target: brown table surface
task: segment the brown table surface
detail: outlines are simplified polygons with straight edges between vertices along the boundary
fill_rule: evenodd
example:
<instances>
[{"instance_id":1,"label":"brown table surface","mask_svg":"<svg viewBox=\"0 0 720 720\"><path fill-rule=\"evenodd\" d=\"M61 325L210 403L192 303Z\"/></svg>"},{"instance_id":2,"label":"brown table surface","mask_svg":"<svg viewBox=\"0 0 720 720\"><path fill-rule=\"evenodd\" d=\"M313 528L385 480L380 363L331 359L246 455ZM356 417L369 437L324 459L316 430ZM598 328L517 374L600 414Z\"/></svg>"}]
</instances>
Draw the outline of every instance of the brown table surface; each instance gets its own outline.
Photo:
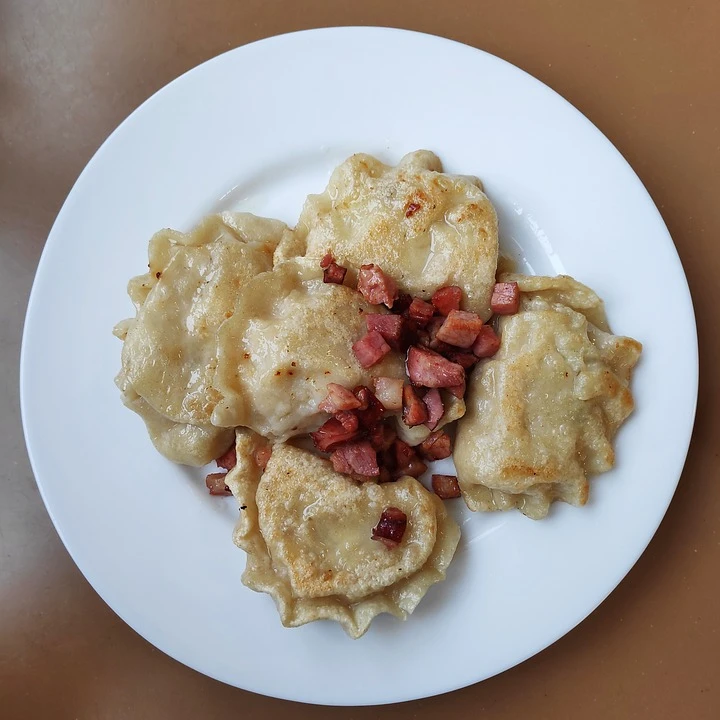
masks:
<instances>
[{"instance_id":1,"label":"brown table surface","mask_svg":"<svg viewBox=\"0 0 720 720\"><path fill-rule=\"evenodd\" d=\"M495 718L720 718L720 533L720 444L716 428L720 427L719 334L710 330L718 320L716 287L720 273L720 42L720 4L715 0L681 3L668 0L573 2L569 0L368 2L224 0L4 0L0 12L0 718L229 718L233 717L342 718L389 718L474 717L485 710ZM45 511L29 466L20 425L17 368L24 313L37 261L55 216L80 171L113 128L142 101L182 72L228 49L267 36L310 27L354 24L406 27L446 36L487 50L527 70L570 100L608 136L634 167L661 210L682 258L694 297L699 327L702 376L696 428L685 471L667 516L644 556L608 600L574 631L538 656L493 679L446 696L384 708L319 708L265 698L217 683L175 662L140 638L102 602L69 558ZM648 312L662 312L662 287L648 301ZM668 327L668 352L683 352L671 346L672 328Z\"/></svg>"}]
</instances>

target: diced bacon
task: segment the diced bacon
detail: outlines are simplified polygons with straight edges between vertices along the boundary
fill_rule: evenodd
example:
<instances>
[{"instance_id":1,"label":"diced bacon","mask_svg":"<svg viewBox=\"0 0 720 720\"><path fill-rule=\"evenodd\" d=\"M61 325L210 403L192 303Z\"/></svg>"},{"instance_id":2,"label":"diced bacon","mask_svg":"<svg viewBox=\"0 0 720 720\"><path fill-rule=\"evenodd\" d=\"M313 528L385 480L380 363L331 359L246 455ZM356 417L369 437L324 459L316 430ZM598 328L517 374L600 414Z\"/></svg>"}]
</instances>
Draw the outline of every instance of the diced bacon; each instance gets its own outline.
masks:
<instances>
[{"instance_id":1,"label":"diced bacon","mask_svg":"<svg viewBox=\"0 0 720 720\"><path fill-rule=\"evenodd\" d=\"M502 282L495 283L491 299L491 308L493 313L503 315L508 315L517 313L519 308L520 298L520 290L517 282Z\"/></svg>"},{"instance_id":2,"label":"diced bacon","mask_svg":"<svg viewBox=\"0 0 720 720\"><path fill-rule=\"evenodd\" d=\"M454 396L460 399L464 397L466 390L466 383L464 380L461 384L454 386L447 387L447 391L451 393Z\"/></svg>"},{"instance_id":3,"label":"diced bacon","mask_svg":"<svg viewBox=\"0 0 720 720\"><path fill-rule=\"evenodd\" d=\"M323 277L323 281L326 283L343 284L345 276L347 272L347 268L341 266L332 261L324 270Z\"/></svg>"},{"instance_id":4,"label":"diced bacon","mask_svg":"<svg viewBox=\"0 0 720 720\"><path fill-rule=\"evenodd\" d=\"M419 325L424 326L430 321L434 313L434 307L429 303L417 297L414 297L407 311L409 317L416 321Z\"/></svg>"},{"instance_id":5,"label":"diced bacon","mask_svg":"<svg viewBox=\"0 0 720 720\"><path fill-rule=\"evenodd\" d=\"M391 427L385 423L381 423L376 425L369 430L368 437L371 444L376 451L382 452L390 448L393 444L397 436L396 431Z\"/></svg>"},{"instance_id":6,"label":"diced bacon","mask_svg":"<svg viewBox=\"0 0 720 720\"><path fill-rule=\"evenodd\" d=\"M378 476L376 480L378 484L394 481L390 471L385 467L380 467L380 471Z\"/></svg>"},{"instance_id":7,"label":"diced bacon","mask_svg":"<svg viewBox=\"0 0 720 720\"><path fill-rule=\"evenodd\" d=\"M456 476L442 475L436 475L434 474L431 481L433 490L441 499L450 499L459 498L461 495L459 484Z\"/></svg>"},{"instance_id":8,"label":"diced bacon","mask_svg":"<svg viewBox=\"0 0 720 720\"><path fill-rule=\"evenodd\" d=\"M406 364L408 376L413 384L433 388L448 388L462 384L465 380L465 372L461 365L452 362L441 355L429 349L413 346L408 349Z\"/></svg>"},{"instance_id":9,"label":"diced bacon","mask_svg":"<svg viewBox=\"0 0 720 720\"><path fill-rule=\"evenodd\" d=\"M334 258L331 252L328 251L323 257L320 262L320 268L325 269L328 267L334 262Z\"/></svg>"},{"instance_id":10,"label":"diced bacon","mask_svg":"<svg viewBox=\"0 0 720 720\"><path fill-rule=\"evenodd\" d=\"M411 385L405 385L403 389L403 414L402 412L403 422L409 427L413 427L425 423L428 419L428 411L423 401Z\"/></svg>"},{"instance_id":11,"label":"diced bacon","mask_svg":"<svg viewBox=\"0 0 720 720\"><path fill-rule=\"evenodd\" d=\"M438 460L448 458L452 453L452 442L450 436L442 430L431 433L419 446L422 456L430 460Z\"/></svg>"},{"instance_id":12,"label":"diced bacon","mask_svg":"<svg viewBox=\"0 0 720 720\"><path fill-rule=\"evenodd\" d=\"M351 432L357 431L359 427L359 420L357 415L351 411L341 411L335 414L335 417L340 423L346 431Z\"/></svg>"},{"instance_id":13,"label":"diced bacon","mask_svg":"<svg viewBox=\"0 0 720 720\"><path fill-rule=\"evenodd\" d=\"M377 377L373 379L375 394L377 398L387 410L392 412L402 410L403 380L399 378L383 377Z\"/></svg>"},{"instance_id":14,"label":"diced bacon","mask_svg":"<svg viewBox=\"0 0 720 720\"><path fill-rule=\"evenodd\" d=\"M255 450L253 454L254 461L259 468L264 471L271 456L272 450L270 446L263 445Z\"/></svg>"},{"instance_id":15,"label":"diced bacon","mask_svg":"<svg viewBox=\"0 0 720 720\"><path fill-rule=\"evenodd\" d=\"M366 313L365 318L368 332L378 332L388 344L393 348L398 349L400 344L403 332L403 319L400 315L372 313Z\"/></svg>"},{"instance_id":16,"label":"diced bacon","mask_svg":"<svg viewBox=\"0 0 720 720\"><path fill-rule=\"evenodd\" d=\"M460 365L467 370L474 366L478 361L478 357L472 352L467 352L451 350L443 353L451 361ZM481 329L481 335L482 333L482 327Z\"/></svg>"},{"instance_id":17,"label":"diced bacon","mask_svg":"<svg viewBox=\"0 0 720 720\"><path fill-rule=\"evenodd\" d=\"M381 541L390 549L397 547L401 542L407 526L407 515L402 511L395 507L389 507L384 509L378 523L372 530L372 539Z\"/></svg>"},{"instance_id":18,"label":"diced bacon","mask_svg":"<svg viewBox=\"0 0 720 720\"><path fill-rule=\"evenodd\" d=\"M425 423L430 430L434 430L444 414L444 405L439 390L435 388L428 390L424 397L423 401L427 409L427 419Z\"/></svg>"},{"instance_id":19,"label":"diced bacon","mask_svg":"<svg viewBox=\"0 0 720 720\"><path fill-rule=\"evenodd\" d=\"M328 393L326 397L318 406L319 410L333 414L337 412L359 408L361 403L352 391L336 383L328 383L327 388Z\"/></svg>"},{"instance_id":20,"label":"diced bacon","mask_svg":"<svg viewBox=\"0 0 720 720\"><path fill-rule=\"evenodd\" d=\"M433 349L435 349L436 344L443 345L436 339L437 333L444 323L444 318L440 317L433 317L428 323L425 330L427 334L427 338L424 342L421 338L421 344L425 345Z\"/></svg>"},{"instance_id":21,"label":"diced bacon","mask_svg":"<svg viewBox=\"0 0 720 720\"><path fill-rule=\"evenodd\" d=\"M394 445L395 455L395 468L393 474L395 478L398 478L407 475L417 478L421 476L427 469L427 465L419 458L415 450L406 443L396 438Z\"/></svg>"},{"instance_id":22,"label":"diced bacon","mask_svg":"<svg viewBox=\"0 0 720 720\"><path fill-rule=\"evenodd\" d=\"M358 361L363 368L369 368L381 360L391 349L380 333L373 331L367 333L365 336L352 345L352 349Z\"/></svg>"},{"instance_id":23,"label":"diced bacon","mask_svg":"<svg viewBox=\"0 0 720 720\"><path fill-rule=\"evenodd\" d=\"M356 473L360 475L367 476L377 477L380 471L378 466L376 453L369 441L365 440L347 443L335 449L330 458L331 461L336 471L346 473Z\"/></svg>"},{"instance_id":24,"label":"diced bacon","mask_svg":"<svg viewBox=\"0 0 720 720\"><path fill-rule=\"evenodd\" d=\"M476 357L481 358L493 357L500 348L500 339L497 335L492 327L488 325L483 325L472 347L472 351Z\"/></svg>"},{"instance_id":25,"label":"diced bacon","mask_svg":"<svg viewBox=\"0 0 720 720\"><path fill-rule=\"evenodd\" d=\"M222 455L216 459L216 463L219 468L222 468L228 471L233 469L237 463L236 448L233 440L233 445Z\"/></svg>"},{"instance_id":26,"label":"diced bacon","mask_svg":"<svg viewBox=\"0 0 720 720\"><path fill-rule=\"evenodd\" d=\"M230 495L231 493L228 487L225 483L226 473L209 473L206 478L206 485L211 495L222 496Z\"/></svg>"},{"instance_id":27,"label":"diced bacon","mask_svg":"<svg viewBox=\"0 0 720 720\"><path fill-rule=\"evenodd\" d=\"M339 445L353 439L357 436L358 430L354 431L346 430L340 422L335 418L330 418L316 431L310 434L316 447L322 452L330 452Z\"/></svg>"},{"instance_id":28,"label":"diced bacon","mask_svg":"<svg viewBox=\"0 0 720 720\"><path fill-rule=\"evenodd\" d=\"M394 301L397 296L397 286L394 280L388 276L377 265L371 264L366 265L362 265L358 275L358 282L357 289L369 303L378 305L385 304L388 308L392 308Z\"/></svg>"},{"instance_id":29,"label":"diced bacon","mask_svg":"<svg viewBox=\"0 0 720 720\"><path fill-rule=\"evenodd\" d=\"M408 310L411 304L413 299L411 295L406 293L402 293L397 296L394 302L392 308L393 313L399 314L404 313Z\"/></svg>"},{"instance_id":30,"label":"diced bacon","mask_svg":"<svg viewBox=\"0 0 720 720\"><path fill-rule=\"evenodd\" d=\"M436 291L431 298L431 303L441 315L447 316L453 310L459 310L462 298L462 291L460 287L456 286L446 286Z\"/></svg>"},{"instance_id":31,"label":"diced bacon","mask_svg":"<svg viewBox=\"0 0 720 720\"><path fill-rule=\"evenodd\" d=\"M364 428L368 429L373 427L381 421L385 413L385 408L371 390L365 386L359 386L354 389L355 396L361 401L361 406L356 412L360 423Z\"/></svg>"},{"instance_id":32,"label":"diced bacon","mask_svg":"<svg viewBox=\"0 0 720 720\"><path fill-rule=\"evenodd\" d=\"M446 318L442 326L437 332L437 339L457 347L464 348L468 348L472 346L483 324L481 318L475 313L459 310L452 310Z\"/></svg>"}]
</instances>

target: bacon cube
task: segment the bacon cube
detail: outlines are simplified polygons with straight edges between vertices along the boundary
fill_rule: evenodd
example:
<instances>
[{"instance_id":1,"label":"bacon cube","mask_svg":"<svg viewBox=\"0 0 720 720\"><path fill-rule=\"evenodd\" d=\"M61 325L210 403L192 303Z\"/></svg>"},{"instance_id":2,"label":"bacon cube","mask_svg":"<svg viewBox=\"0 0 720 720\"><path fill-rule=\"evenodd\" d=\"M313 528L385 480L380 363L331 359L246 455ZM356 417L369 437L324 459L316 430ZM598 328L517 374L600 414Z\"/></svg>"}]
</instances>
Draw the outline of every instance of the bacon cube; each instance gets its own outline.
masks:
<instances>
[{"instance_id":1,"label":"bacon cube","mask_svg":"<svg viewBox=\"0 0 720 720\"><path fill-rule=\"evenodd\" d=\"M220 496L227 496L232 494L225 483L226 473L211 473L206 476L206 485L211 495Z\"/></svg>"},{"instance_id":2,"label":"bacon cube","mask_svg":"<svg viewBox=\"0 0 720 720\"><path fill-rule=\"evenodd\" d=\"M378 476L380 472L375 451L369 441L365 440L360 441L345 443L334 450L330 458L335 470L346 474L355 473L359 475L374 477Z\"/></svg>"},{"instance_id":3,"label":"bacon cube","mask_svg":"<svg viewBox=\"0 0 720 720\"><path fill-rule=\"evenodd\" d=\"M459 484L456 476L442 475L432 475L432 480L431 480L433 491L442 499L450 499L459 498L461 495Z\"/></svg>"},{"instance_id":4,"label":"bacon cube","mask_svg":"<svg viewBox=\"0 0 720 720\"><path fill-rule=\"evenodd\" d=\"M495 283L491 299L491 308L493 313L501 315L508 315L517 313L519 308L520 298L520 290L517 282L500 282Z\"/></svg>"},{"instance_id":5,"label":"bacon cube","mask_svg":"<svg viewBox=\"0 0 720 720\"><path fill-rule=\"evenodd\" d=\"M451 388L465 383L465 372L462 366L452 362L441 355L429 349L414 346L409 348L406 361L407 372L412 384L433 388Z\"/></svg>"},{"instance_id":6,"label":"bacon cube","mask_svg":"<svg viewBox=\"0 0 720 720\"><path fill-rule=\"evenodd\" d=\"M409 317L416 321L419 325L424 326L432 319L434 312L434 306L420 298L414 297L407 311Z\"/></svg>"},{"instance_id":7,"label":"bacon cube","mask_svg":"<svg viewBox=\"0 0 720 720\"><path fill-rule=\"evenodd\" d=\"M358 282L357 289L369 303L378 305L385 304L388 308L392 308L394 301L397 296L397 286L394 280L385 274L379 266L372 264L362 265L358 275Z\"/></svg>"},{"instance_id":8,"label":"bacon cube","mask_svg":"<svg viewBox=\"0 0 720 720\"><path fill-rule=\"evenodd\" d=\"M347 269L333 262L332 262L324 269L323 280L326 283L343 284Z\"/></svg>"},{"instance_id":9,"label":"bacon cube","mask_svg":"<svg viewBox=\"0 0 720 720\"><path fill-rule=\"evenodd\" d=\"M396 438L394 445L395 454L394 461L395 469L393 473L394 478L398 478L406 475L417 478L421 476L427 469L427 465L419 458L415 450L406 443Z\"/></svg>"},{"instance_id":10,"label":"bacon cube","mask_svg":"<svg viewBox=\"0 0 720 720\"><path fill-rule=\"evenodd\" d=\"M395 349L399 348L403 332L403 319L400 315L372 313L367 313L365 316L366 324L368 332L378 332L389 345Z\"/></svg>"},{"instance_id":11,"label":"bacon cube","mask_svg":"<svg viewBox=\"0 0 720 720\"><path fill-rule=\"evenodd\" d=\"M439 390L435 388L428 390L424 397L423 401L427 409L427 420L425 423L430 430L434 430L444 414L444 405Z\"/></svg>"},{"instance_id":12,"label":"bacon cube","mask_svg":"<svg viewBox=\"0 0 720 720\"><path fill-rule=\"evenodd\" d=\"M397 547L401 542L405 532L407 524L407 515L402 511L395 507L389 507L384 509L378 523L372 530L372 539L381 541L390 549Z\"/></svg>"},{"instance_id":13,"label":"bacon cube","mask_svg":"<svg viewBox=\"0 0 720 720\"><path fill-rule=\"evenodd\" d=\"M334 258L331 252L328 251L323 257L320 262L320 266L323 270L327 268L334 262Z\"/></svg>"},{"instance_id":14,"label":"bacon cube","mask_svg":"<svg viewBox=\"0 0 720 720\"><path fill-rule=\"evenodd\" d=\"M431 303L441 315L447 316L453 310L459 310L462 298L462 291L460 287L456 286L446 286L436 291L431 298Z\"/></svg>"},{"instance_id":15,"label":"bacon cube","mask_svg":"<svg viewBox=\"0 0 720 720\"><path fill-rule=\"evenodd\" d=\"M413 427L425 423L428 419L428 411L425 404L411 385L405 385L403 389L403 422L409 427Z\"/></svg>"},{"instance_id":16,"label":"bacon cube","mask_svg":"<svg viewBox=\"0 0 720 720\"><path fill-rule=\"evenodd\" d=\"M361 403L352 391L336 383L328 383L327 387L328 393L326 397L318 406L319 410L333 414L342 411L355 409L360 407Z\"/></svg>"},{"instance_id":17,"label":"bacon cube","mask_svg":"<svg viewBox=\"0 0 720 720\"><path fill-rule=\"evenodd\" d=\"M497 335L492 327L488 325L483 325L472 347L473 354L479 358L486 358L491 357L496 354L500 347L500 339Z\"/></svg>"},{"instance_id":18,"label":"bacon cube","mask_svg":"<svg viewBox=\"0 0 720 720\"><path fill-rule=\"evenodd\" d=\"M479 316L475 313L459 310L451 310L443 324L437 332L436 338L441 341L460 348L468 348L472 346L483 324Z\"/></svg>"},{"instance_id":19,"label":"bacon cube","mask_svg":"<svg viewBox=\"0 0 720 720\"><path fill-rule=\"evenodd\" d=\"M365 386L359 386L354 389L355 396L361 401L361 406L356 412L361 426L367 429L371 428L381 421L385 413L385 408L372 391Z\"/></svg>"},{"instance_id":20,"label":"bacon cube","mask_svg":"<svg viewBox=\"0 0 720 720\"><path fill-rule=\"evenodd\" d=\"M367 333L365 336L353 344L352 349L358 361L363 368L369 368L381 360L391 349L380 333L373 331Z\"/></svg>"},{"instance_id":21,"label":"bacon cube","mask_svg":"<svg viewBox=\"0 0 720 720\"><path fill-rule=\"evenodd\" d=\"M452 444L450 436L442 430L431 433L419 446L422 455L429 460L438 460L448 458L452 453Z\"/></svg>"},{"instance_id":22,"label":"bacon cube","mask_svg":"<svg viewBox=\"0 0 720 720\"><path fill-rule=\"evenodd\" d=\"M380 423L369 429L368 436L369 440L374 449L379 452L383 452L389 449L393 444L397 436L396 431L390 426L384 423Z\"/></svg>"},{"instance_id":23,"label":"bacon cube","mask_svg":"<svg viewBox=\"0 0 720 720\"><path fill-rule=\"evenodd\" d=\"M316 447L322 452L330 452L340 445L355 438L358 434L358 430L347 430L340 421L335 418L329 418L317 431L310 433L312 439Z\"/></svg>"}]
</instances>

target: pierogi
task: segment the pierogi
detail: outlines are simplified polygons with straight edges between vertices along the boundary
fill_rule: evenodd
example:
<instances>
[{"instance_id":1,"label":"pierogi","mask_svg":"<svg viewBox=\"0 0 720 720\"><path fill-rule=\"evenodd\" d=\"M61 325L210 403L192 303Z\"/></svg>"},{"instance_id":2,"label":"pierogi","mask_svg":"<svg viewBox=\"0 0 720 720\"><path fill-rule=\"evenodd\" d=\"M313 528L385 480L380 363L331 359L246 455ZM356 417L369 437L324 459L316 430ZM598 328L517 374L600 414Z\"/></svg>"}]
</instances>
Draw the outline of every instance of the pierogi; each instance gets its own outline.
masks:
<instances>
[{"instance_id":1,"label":"pierogi","mask_svg":"<svg viewBox=\"0 0 720 720\"><path fill-rule=\"evenodd\" d=\"M366 331L365 314L385 311L367 303L360 294L346 286L325 282L317 261L300 258L280 263L270 272L262 273L247 283L237 302L234 314L221 328L218 337L218 357L214 383L220 399L212 415L212 423L218 426L246 426L273 440L281 440L316 429L326 416L317 407L327 393L327 383L336 383L349 388L359 385L371 385L371 378L377 376L404 377L404 362L399 354L391 353L370 369L363 369L352 351L352 344Z\"/></svg>"},{"instance_id":2,"label":"pierogi","mask_svg":"<svg viewBox=\"0 0 720 720\"><path fill-rule=\"evenodd\" d=\"M544 518L553 500L562 500L578 507L587 503L589 475L609 470L614 465L613 436L634 407L629 385L631 373L640 356L641 344L630 338L610 334L601 300L589 289L567 276L551 278L503 274L500 281L517 282L522 292L519 313L499 318L500 349L493 358L480 362L470 378L466 415L459 421L454 456L461 491L470 510L519 509L531 518Z\"/></svg>"},{"instance_id":3,"label":"pierogi","mask_svg":"<svg viewBox=\"0 0 720 720\"><path fill-rule=\"evenodd\" d=\"M490 299L494 283L498 256L498 216L476 177L443 174L440 160L430 151L418 151L406 155L396 167L390 167L366 154L353 155L335 170L324 193L308 197L293 236L286 239L275 254L282 259L294 255L321 258L330 251L339 263L356 269L364 264L375 263L396 280L400 290L428 300L436 288L449 285L461 286L464 298L463 309L476 312L485 320L490 314Z\"/></svg>"},{"instance_id":4,"label":"pierogi","mask_svg":"<svg viewBox=\"0 0 720 720\"><path fill-rule=\"evenodd\" d=\"M234 535L235 543L247 552L247 563L242 582L251 589L272 595L284 626L294 627L319 619L337 620L351 637L357 638L367 630L373 618L384 611L403 619L413 611L431 585L443 579L459 540L459 527L447 514L442 502L411 477L380 485L373 483L359 484L334 471L329 462L305 450L284 443L276 444L263 474L252 458L263 439L247 430L239 430L236 444L237 464L225 479L240 507L240 517ZM407 513L407 529L401 543L394 550L371 538L373 528L388 505Z\"/></svg>"},{"instance_id":5,"label":"pierogi","mask_svg":"<svg viewBox=\"0 0 720 720\"><path fill-rule=\"evenodd\" d=\"M122 365L127 381L152 409L172 422L208 426L214 408L220 397L212 385L216 362L216 338L219 327L233 312L237 299L246 283L257 274L271 269L273 252L283 235L291 232L279 221L260 218L246 213L225 213L208 217L188 235L167 229L157 233L149 243L149 272L130 281L128 290L137 310L136 318L121 325L116 331L123 338Z\"/></svg>"}]
</instances>

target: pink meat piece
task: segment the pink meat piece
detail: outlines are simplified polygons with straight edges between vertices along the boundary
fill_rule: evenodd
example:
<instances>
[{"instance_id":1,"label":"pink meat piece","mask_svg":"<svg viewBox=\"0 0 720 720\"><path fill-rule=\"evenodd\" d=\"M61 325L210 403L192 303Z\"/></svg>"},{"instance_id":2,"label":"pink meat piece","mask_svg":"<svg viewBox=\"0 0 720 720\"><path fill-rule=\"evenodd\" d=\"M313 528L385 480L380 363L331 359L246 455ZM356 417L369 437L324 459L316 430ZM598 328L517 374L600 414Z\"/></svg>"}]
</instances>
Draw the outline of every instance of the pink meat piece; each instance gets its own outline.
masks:
<instances>
[{"instance_id":1,"label":"pink meat piece","mask_svg":"<svg viewBox=\"0 0 720 720\"><path fill-rule=\"evenodd\" d=\"M465 370L461 365L452 362L434 351L421 347L413 346L408 349L406 364L408 375L413 384L433 388L449 388L465 383Z\"/></svg>"}]
</instances>

